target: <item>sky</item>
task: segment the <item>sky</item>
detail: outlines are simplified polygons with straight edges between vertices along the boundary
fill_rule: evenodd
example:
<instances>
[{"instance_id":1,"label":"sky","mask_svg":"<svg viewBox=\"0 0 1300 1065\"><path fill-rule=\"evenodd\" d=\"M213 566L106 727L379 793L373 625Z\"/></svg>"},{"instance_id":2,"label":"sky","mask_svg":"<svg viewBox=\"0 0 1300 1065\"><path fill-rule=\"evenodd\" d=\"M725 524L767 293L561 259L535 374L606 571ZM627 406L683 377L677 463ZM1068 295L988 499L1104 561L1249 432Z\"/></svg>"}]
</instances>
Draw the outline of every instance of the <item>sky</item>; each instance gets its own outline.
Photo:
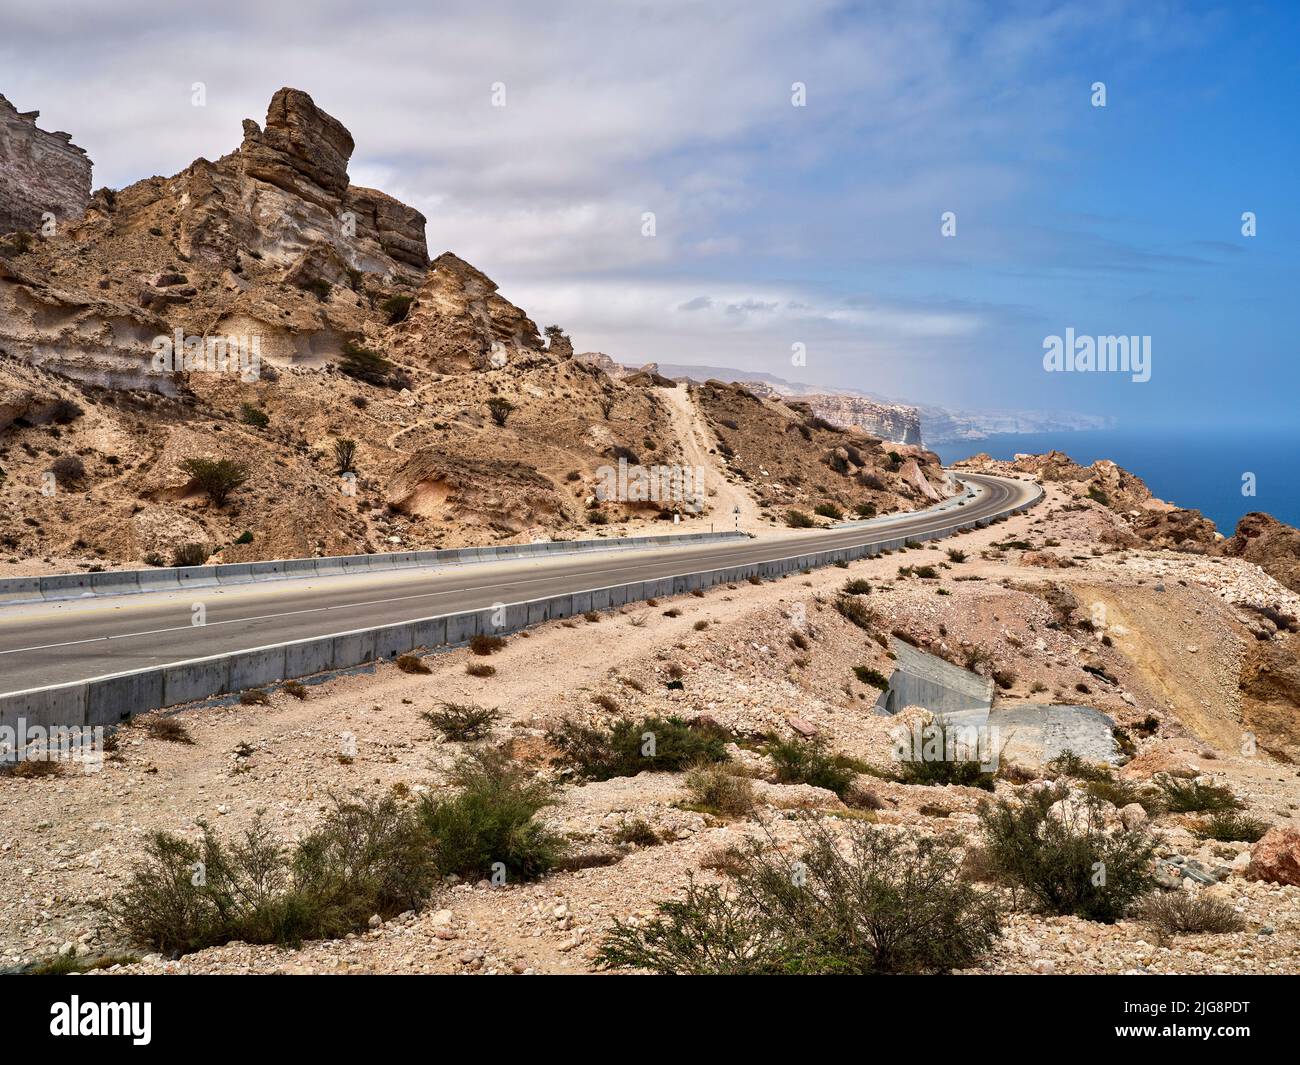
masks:
<instances>
[{"instance_id":1,"label":"sky","mask_svg":"<svg viewBox=\"0 0 1300 1065\"><path fill-rule=\"evenodd\" d=\"M352 180L393 194L426 214L431 255L451 249L489 275L540 324L561 323L579 350L601 350L620 360L733 366L816 384L968 409L1012 408L1113 415L1121 425L1256 429L1293 426L1299 379L1295 338L1300 333L1299 3L1025 2L782 3L769 0L438 3L319 3L0 0L0 90L21 110L41 110L41 128L67 130L95 162L95 184L118 187L236 149L243 117L263 121L271 94L285 84L304 90L353 132ZM1150 336L1150 380L1116 372L1048 372L1043 343L1070 330L1078 336ZM204 83L205 106L194 107L193 83ZM1255 235L1243 234L1243 213L1254 214Z\"/></svg>"}]
</instances>

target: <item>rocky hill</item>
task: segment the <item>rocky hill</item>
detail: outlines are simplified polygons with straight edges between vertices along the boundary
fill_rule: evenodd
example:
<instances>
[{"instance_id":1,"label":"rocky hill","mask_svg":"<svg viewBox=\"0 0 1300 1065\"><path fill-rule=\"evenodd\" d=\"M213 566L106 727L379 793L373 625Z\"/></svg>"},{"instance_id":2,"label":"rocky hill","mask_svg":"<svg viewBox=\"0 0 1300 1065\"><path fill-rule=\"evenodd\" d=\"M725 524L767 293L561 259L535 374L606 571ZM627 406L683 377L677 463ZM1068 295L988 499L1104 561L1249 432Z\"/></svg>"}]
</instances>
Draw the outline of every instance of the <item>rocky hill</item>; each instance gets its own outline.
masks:
<instances>
[{"instance_id":1,"label":"rocky hill","mask_svg":"<svg viewBox=\"0 0 1300 1065\"><path fill-rule=\"evenodd\" d=\"M818 425L775 399L755 405L735 465L698 446L709 425L692 396L684 406L653 364L628 374L606 359L575 359L571 340L557 324L541 328L482 272L448 251L429 261L423 214L381 192L351 184L352 134L301 90L283 88L272 97L264 125L246 119L239 147L214 161L200 158L179 174L95 192L82 215L45 233L12 235L0 244L0 564L19 569L158 564L197 555L223 561L610 534L665 520L705 521L722 500L734 510L736 482L774 503L822 494L882 510L911 509L945 485L932 461L891 471L879 449ZM708 487L699 500L601 496L618 462L670 470L686 466L685 439ZM230 490L211 492L212 465L224 465ZM786 487L774 494L761 464ZM727 403L718 397L711 415L724 419ZM880 485L861 479L879 466ZM18 150L3 126L4 151Z\"/></svg>"}]
</instances>

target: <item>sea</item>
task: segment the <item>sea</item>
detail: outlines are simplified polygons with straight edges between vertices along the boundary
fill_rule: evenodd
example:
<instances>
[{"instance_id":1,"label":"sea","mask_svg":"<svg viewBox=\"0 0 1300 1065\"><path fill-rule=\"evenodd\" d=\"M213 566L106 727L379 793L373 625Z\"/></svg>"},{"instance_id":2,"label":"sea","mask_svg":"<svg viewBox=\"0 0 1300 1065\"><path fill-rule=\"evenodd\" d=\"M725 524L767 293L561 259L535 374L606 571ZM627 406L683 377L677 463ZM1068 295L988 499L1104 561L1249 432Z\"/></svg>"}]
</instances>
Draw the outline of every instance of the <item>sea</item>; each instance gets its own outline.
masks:
<instances>
[{"instance_id":1,"label":"sea","mask_svg":"<svg viewBox=\"0 0 1300 1065\"><path fill-rule=\"evenodd\" d=\"M982 452L1006 461L1018 453L1042 453L1055 449L1066 453L1076 462L1086 466L1099 459L1109 459L1142 479L1155 496L1184 508L1200 510L1225 535L1231 535L1241 515L1260 510L1292 526L1300 527L1300 429L1253 432L1128 430L1121 429L992 435L983 439L931 446L945 464Z\"/></svg>"}]
</instances>

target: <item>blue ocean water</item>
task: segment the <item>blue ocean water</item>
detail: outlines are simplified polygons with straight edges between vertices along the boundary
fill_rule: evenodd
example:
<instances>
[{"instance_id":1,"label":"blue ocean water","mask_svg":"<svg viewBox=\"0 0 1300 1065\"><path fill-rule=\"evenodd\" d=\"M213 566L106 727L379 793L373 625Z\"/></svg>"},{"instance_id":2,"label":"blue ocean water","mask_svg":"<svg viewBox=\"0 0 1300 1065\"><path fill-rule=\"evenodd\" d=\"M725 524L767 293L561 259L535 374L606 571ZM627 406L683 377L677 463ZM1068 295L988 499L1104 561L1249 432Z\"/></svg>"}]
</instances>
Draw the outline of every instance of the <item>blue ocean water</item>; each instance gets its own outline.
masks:
<instances>
[{"instance_id":1,"label":"blue ocean water","mask_svg":"<svg viewBox=\"0 0 1300 1065\"><path fill-rule=\"evenodd\" d=\"M1184 507L1199 510L1229 536L1241 514L1261 510L1293 526L1300 526L1300 430L1251 433L1134 431L1116 430L1024 434L996 434L985 439L933 447L945 464L983 451L998 459L1012 459L1016 453L1042 453L1056 448L1084 466L1098 459L1109 459L1142 479L1157 497ZM1254 474L1255 496L1243 495L1243 475Z\"/></svg>"}]
</instances>

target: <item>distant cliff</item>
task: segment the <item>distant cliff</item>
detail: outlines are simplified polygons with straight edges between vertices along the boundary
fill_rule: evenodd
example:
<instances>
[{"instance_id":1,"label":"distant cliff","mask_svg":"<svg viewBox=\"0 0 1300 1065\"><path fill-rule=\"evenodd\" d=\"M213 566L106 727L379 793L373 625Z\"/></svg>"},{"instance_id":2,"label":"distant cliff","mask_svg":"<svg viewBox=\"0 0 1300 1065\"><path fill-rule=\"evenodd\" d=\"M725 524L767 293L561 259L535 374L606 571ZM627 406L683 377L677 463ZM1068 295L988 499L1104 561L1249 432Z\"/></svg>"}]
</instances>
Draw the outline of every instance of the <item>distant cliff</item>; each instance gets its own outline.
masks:
<instances>
[{"instance_id":1,"label":"distant cliff","mask_svg":"<svg viewBox=\"0 0 1300 1065\"><path fill-rule=\"evenodd\" d=\"M920 415L916 407L881 403L862 397L839 395L809 395L802 397L816 415L837 426L844 427L859 427L871 434L892 442L917 445L922 444L922 428Z\"/></svg>"}]
</instances>

